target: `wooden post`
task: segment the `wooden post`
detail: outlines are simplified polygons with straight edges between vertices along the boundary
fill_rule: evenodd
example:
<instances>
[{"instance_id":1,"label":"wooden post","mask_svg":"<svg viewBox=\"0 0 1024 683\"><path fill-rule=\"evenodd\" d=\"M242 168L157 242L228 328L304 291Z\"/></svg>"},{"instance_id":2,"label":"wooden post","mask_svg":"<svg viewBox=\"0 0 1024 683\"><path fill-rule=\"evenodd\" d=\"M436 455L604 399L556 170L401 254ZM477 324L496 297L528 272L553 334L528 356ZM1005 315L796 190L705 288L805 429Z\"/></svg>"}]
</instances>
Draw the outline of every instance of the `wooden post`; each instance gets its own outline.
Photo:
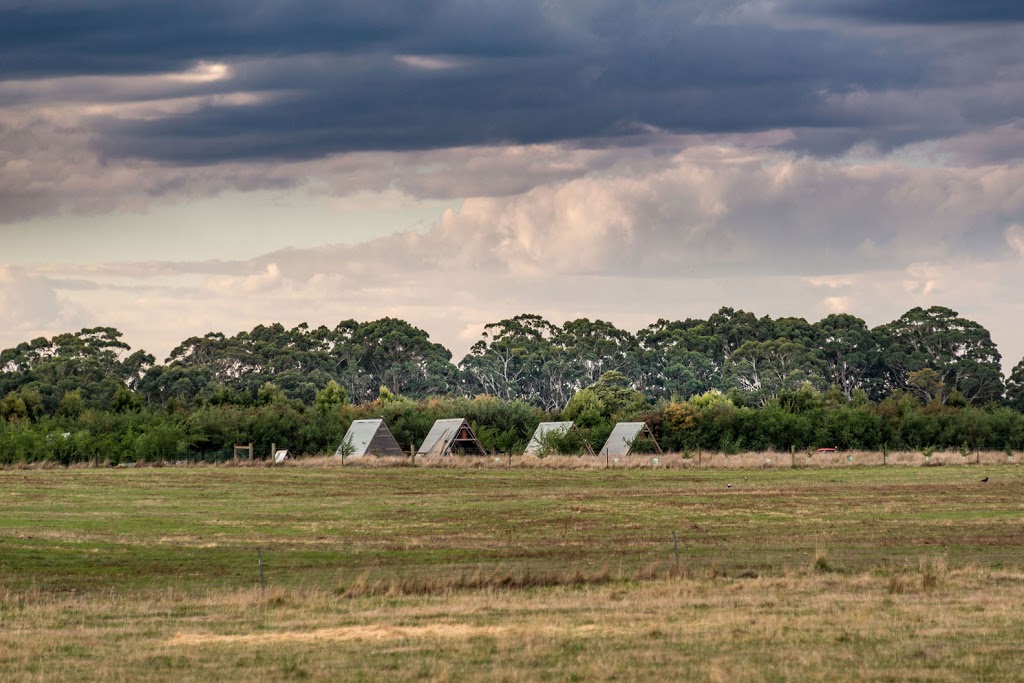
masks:
<instances>
[{"instance_id":1,"label":"wooden post","mask_svg":"<svg viewBox=\"0 0 1024 683\"><path fill-rule=\"evenodd\" d=\"M650 437L654 445L657 455L663 455L663 452L657 440L654 435L653 430L646 426L646 432Z\"/></svg>"},{"instance_id":2,"label":"wooden post","mask_svg":"<svg viewBox=\"0 0 1024 683\"><path fill-rule=\"evenodd\" d=\"M249 459L251 463L253 460L253 444L251 441L248 446L249 454Z\"/></svg>"},{"instance_id":3,"label":"wooden post","mask_svg":"<svg viewBox=\"0 0 1024 683\"><path fill-rule=\"evenodd\" d=\"M272 462L277 451L276 444L275 442L272 442L272 445L270 455L271 460Z\"/></svg>"}]
</instances>

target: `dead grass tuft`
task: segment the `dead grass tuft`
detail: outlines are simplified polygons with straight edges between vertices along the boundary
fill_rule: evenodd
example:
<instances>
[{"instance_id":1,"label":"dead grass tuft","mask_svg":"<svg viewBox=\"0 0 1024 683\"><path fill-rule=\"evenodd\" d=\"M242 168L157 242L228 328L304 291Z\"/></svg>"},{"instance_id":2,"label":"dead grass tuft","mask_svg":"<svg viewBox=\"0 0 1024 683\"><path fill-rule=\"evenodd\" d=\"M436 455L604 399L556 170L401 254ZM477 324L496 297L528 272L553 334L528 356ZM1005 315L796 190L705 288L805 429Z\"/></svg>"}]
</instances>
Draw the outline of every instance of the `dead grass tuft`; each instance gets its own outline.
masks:
<instances>
[{"instance_id":1,"label":"dead grass tuft","mask_svg":"<svg viewBox=\"0 0 1024 683\"><path fill-rule=\"evenodd\" d=\"M446 595L461 591L517 591L543 587L596 586L610 583L614 580L608 567L592 571L577 569L558 571L534 572L528 569L512 571L499 568L489 570L480 568L472 572L456 574L420 575L397 577L376 577L368 572L361 574L350 584L341 584L335 588L335 594L348 599L376 596L415 596Z\"/></svg>"},{"instance_id":2,"label":"dead grass tuft","mask_svg":"<svg viewBox=\"0 0 1024 683\"><path fill-rule=\"evenodd\" d=\"M389 457L367 456L342 459L332 455L312 455L293 457L283 463L277 464L265 459L257 460L240 459L214 463L180 461L176 462L121 463L116 466L134 468L169 467L205 468L214 467L247 468L319 468L348 467L368 469L410 467L450 469L495 469L506 468L574 470L619 469L629 470L648 469L748 469L833 468L853 466L877 466L930 467L950 465L982 465L1015 464L1021 460L1004 451L976 451L965 454L959 451L933 451L928 457L917 451L880 452L851 450L831 452L810 452L769 451L728 454L718 452L645 454L607 458L600 456L552 455L541 457L531 455L498 453L487 456L419 456ZM4 465L0 469L40 470L68 468L55 460ZM76 469L107 468L113 465L108 461L75 463L69 467Z\"/></svg>"}]
</instances>

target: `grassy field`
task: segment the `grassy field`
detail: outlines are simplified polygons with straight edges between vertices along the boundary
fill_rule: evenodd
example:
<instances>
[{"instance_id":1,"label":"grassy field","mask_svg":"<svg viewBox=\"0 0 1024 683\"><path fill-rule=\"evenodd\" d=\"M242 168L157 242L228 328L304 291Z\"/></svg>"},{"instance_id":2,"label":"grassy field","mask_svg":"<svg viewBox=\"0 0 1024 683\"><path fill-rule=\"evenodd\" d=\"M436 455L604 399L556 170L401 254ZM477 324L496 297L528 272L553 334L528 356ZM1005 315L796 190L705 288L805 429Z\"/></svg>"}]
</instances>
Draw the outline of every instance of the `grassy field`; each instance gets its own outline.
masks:
<instances>
[{"instance_id":1,"label":"grassy field","mask_svg":"<svg viewBox=\"0 0 1024 683\"><path fill-rule=\"evenodd\" d=\"M0 680L208 680L214 677L266 680L616 680L692 678L714 680L933 680L1018 678L1023 662L1024 619L1017 608L1024 598L1024 467L995 464L967 467L839 467L820 469L647 469L239 467L0 470ZM257 549L263 560L266 589L261 589Z\"/></svg>"}]
</instances>

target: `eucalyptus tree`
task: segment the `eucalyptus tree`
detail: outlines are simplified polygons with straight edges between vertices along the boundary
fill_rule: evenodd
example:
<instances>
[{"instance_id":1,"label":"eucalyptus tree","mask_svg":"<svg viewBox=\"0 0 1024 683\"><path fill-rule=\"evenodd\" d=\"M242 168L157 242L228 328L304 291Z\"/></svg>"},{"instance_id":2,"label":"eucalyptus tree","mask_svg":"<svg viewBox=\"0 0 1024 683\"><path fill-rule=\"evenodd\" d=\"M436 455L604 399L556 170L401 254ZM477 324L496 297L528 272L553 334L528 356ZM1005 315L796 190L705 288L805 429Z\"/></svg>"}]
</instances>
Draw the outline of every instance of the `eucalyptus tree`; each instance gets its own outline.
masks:
<instances>
[{"instance_id":1,"label":"eucalyptus tree","mask_svg":"<svg viewBox=\"0 0 1024 683\"><path fill-rule=\"evenodd\" d=\"M727 307L723 307L710 316L706 324L704 336L714 342L712 353L715 360L723 365L730 356L746 343L752 341L769 341L778 338L775 326L770 317L766 316L759 319L752 313Z\"/></svg>"},{"instance_id":2,"label":"eucalyptus tree","mask_svg":"<svg viewBox=\"0 0 1024 683\"><path fill-rule=\"evenodd\" d=\"M748 341L731 353L726 362L726 381L733 387L749 394L763 406L784 391L795 391L808 382L815 388L820 389L823 383L823 364L813 350L793 341L781 338L769 341Z\"/></svg>"},{"instance_id":3,"label":"eucalyptus tree","mask_svg":"<svg viewBox=\"0 0 1024 683\"><path fill-rule=\"evenodd\" d=\"M632 378L638 370L635 351L636 339L630 332L618 328L609 322L581 318L564 323L552 342L563 351L573 374L580 387L595 383L605 372L614 371L620 372Z\"/></svg>"},{"instance_id":4,"label":"eucalyptus tree","mask_svg":"<svg viewBox=\"0 0 1024 683\"><path fill-rule=\"evenodd\" d=\"M560 408L568 399L573 382L565 350L553 342L562 333L561 329L538 315L523 314L486 325L480 339L475 343L460 364L471 393L484 393L508 400L522 400L549 410Z\"/></svg>"},{"instance_id":5,"label":"eucalyptus tree","mask_svg":"<svg viewBox=\"0 0 1024 683\"><path fill-rule=\"evenodd\" d=\"M86 407L108 408L119 389L136 387L153 363L153 357L142 351L132 353L129 345L122 340L122 332L110 327L83 328L80 332L59 334L50 339L39 338L0 352L0 397L14 391L31 391L38 394L45 412L54 413L65 393L78 391Z\"/></svg>"},{"instance_id":6,"label":"eucalyptus tree","mask_svg":"<svg viewBox=\"0 0 1024 683\"><path fill-rule=\"evenodd\" d=\"M140 381L137 388L139 394L146 403L156 406L165 406L170 402L193 403L200 399L204 400L212 398L217 392L237 394L237 390L216 382L208 366L188 366L174 363L170 365L158 365L151 368Z\"/></svg>"},{"instance_id":7,"label":"eucalyptus tree","mask_svg":"<svg viewBox=\"0 0 1024 683\"><path fill-rule=\"evenodd\" d=\"M637 354L640 368L641 390L654 397L674 397L683 398L725 387L724 371L726 360L745 340L771 337L763 330L765 322L748 313L728 308L722 308L707 320L689 319L682 321L670 321L662 319L640 331L637 336Z\"/></svg>"},{"instance_id":8,"label":"eucalyptus tree","mask_svg":"<svg viewBox=\"0 0 1024 683\"><path fill-rule=\"evenodd\" d=\"M305 323L289 330L279 323L268 325L258 325L250 331L242 331L230 337L218 332L188 338L172 350L167 360L167 368L196 372L177 372L176 382L186 378L190 381L199 382L205 375L211 383L224 386L253 399L265 382L272 381L289 397L311 402L317 390L330 381L329 364L322 339L324 327L311 332ZM214 391L213 387L205 387L196 394L205 397Z\"/></svg>"},{"instance_id":9,"label":"eucalyptus tree","mask_svg":"<svg viewBox=\"0 0 1024 683\"><path fill-rule=\"evenodd\" d=\"M1024 359L1022 359L1012 370L1006 382L1006 401L1009 406L1021 412L1024 412Z\"/></svg>"},{"instance_id":10,"label":"eucalyptus tree","mask_svg":"<svg viewBox=\"0 0 1024 683\"><path fill-rule=\"evenodd\" d=\"M773 339L785 339L792 341L808 348L814 348L816 340L816 327L803 318L791 317L784 317L773 320L767 316L759 320L760 331Z\"/></svg>"},{"instance_id":11,"label":"eucalyptus tree","mask_svg":"<svg viewBox=\"0 0 1024 683\"><path fill-rule=\"evenodd\" d=\"M987 330L977 322L961 317L956 311L943 307L935 306L928 309L914 308L893 322L875 329L882 348L888 389L904 389L914 391L919 387L912 381L912 374L927 369L935 370L946 390L940 398L943 402L954 388L973 404L981 404L1002 399L1004 388L1000 365L1001 357Z\"/></svg>"},{"instance_id":12,"label":"eucalyptus tree","mask_svg":"<svg viewBox=\"0 0 1024 683\"><path fill-rule=\"evenodd\" d=\"M353 337L360 328L360 323L351 319L341 321L331 330L321 327L311 332L311 337L317 340L319 349L325 356L328 374L346 390L347 395L358 401L372 399L381 386L366 368L361 365L362 350L353 341Z\"/></svg>"},{"instance_id":13,"label":"eucalyptus tree","mask_svg":"<svg viewBox=\"0 0 1024 683\"><path fill-rule=\"evenodd\" d=\"M876 390L881 368L882 354L876 336L859 317L847 314L832 314L813 325L813 345L817 350L824 365L824 377L826 382L839 388L848 399L852 398L855 390L859 388L871 393Z\"/></svg>"},{"instance_id":14,"label":"eucalyptus tree","mask_svg":"<svg viewBox=\"0 0 1024 683\"><path fill-rule=\"evenodd\" d=\"M402 320L389 317L358 325L348 341L352 344L360 368L366 372L377 387L387 386L393 393L417 397L451 393L457 387L458 371L451 361L451 352L442 345L430 341L428 333Z\"/></svg>"}]
</instances>

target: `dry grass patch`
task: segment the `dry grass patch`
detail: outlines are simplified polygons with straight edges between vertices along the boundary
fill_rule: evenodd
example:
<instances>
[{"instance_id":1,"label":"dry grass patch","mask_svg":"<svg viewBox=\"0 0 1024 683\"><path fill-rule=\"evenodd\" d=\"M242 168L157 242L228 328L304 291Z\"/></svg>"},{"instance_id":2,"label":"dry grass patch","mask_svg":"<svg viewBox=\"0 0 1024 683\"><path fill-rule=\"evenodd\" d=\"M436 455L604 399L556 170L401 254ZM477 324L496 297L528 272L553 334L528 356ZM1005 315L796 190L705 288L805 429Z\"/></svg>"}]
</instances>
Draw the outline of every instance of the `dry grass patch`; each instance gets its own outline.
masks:
<instances>
[{"instance_id":1,"label":"dry grass patch","mask_svg":"<svg viewBox=\"0 0 1024 683\"><path fill-rule=\"evenodd\" d=\"M804 450L743 452L732 454L697 451L682 453L644 454L610 457L600 456L553 455L543 456L497 453L486 456L366 456L342 458L330 455L310 455L293 457L282 463L275 463L268 459L256 460L238 459L215 463L181 461L177 462L126 463L118 466L127 469L172 467L177 468L297 468L312 469L329 468L380 469L409 467L457 470L506 469L511 468L534 469L598 470L603 469L742 469L837 468L851 466L895 466L914 467L960 465L1015 465L1022 461L1018 454L1004 451L924 450L918 451L808 451ZM0 465L0 470L107 469L111 464L104 462L83 462L65 466L53 461Z\"/></svg>"},{"instance_id":2,"label":"dry grass patch","mask_svg":"<svg viewBox=\"0 0 1024 683\"><path fill-rule=\"evenodd\" d=\"M154 596L112 595L79 598L7 593L0 595L4 627L0 637L0 674L5 680L207 680L219 678L269 680L616 680L714 679L722 675L732 680L969 680L1014 678L1024 662L1017 640L1024 635L1024 622L1016 607L1024 598L1024 573L976 568L950 569L926 561L895 576L874 572L839 575L800 571L746 580L697 576L641 582L614 582L600 586L457 590L445 595L366 596L346 599L318 590L243 591L192 596L169 592ZM894 577L920 589L892 591Z\"/></svg>"},{"instance_id":3,"label":"dry grass patch","mask_svg":"<svg viewBox=\"0 0 1024 683\"><path fill-rule=\"evenodd\" d=\"M420 468L336 467L197 467L0 471L4 524L0 530L0 680L506 680L969 680L1014 678L1024 663L1018 644L1024 633L1018 607L1024 599L1020 490L1024 469L993 466L986 484L975 470L961 467L680 469L644 467L577 471L544 467ZM267 585L261 592L256 548L261 551ZM674 563L673 531L678 533L679 570Z\"/></svg>"}]
</instances>

